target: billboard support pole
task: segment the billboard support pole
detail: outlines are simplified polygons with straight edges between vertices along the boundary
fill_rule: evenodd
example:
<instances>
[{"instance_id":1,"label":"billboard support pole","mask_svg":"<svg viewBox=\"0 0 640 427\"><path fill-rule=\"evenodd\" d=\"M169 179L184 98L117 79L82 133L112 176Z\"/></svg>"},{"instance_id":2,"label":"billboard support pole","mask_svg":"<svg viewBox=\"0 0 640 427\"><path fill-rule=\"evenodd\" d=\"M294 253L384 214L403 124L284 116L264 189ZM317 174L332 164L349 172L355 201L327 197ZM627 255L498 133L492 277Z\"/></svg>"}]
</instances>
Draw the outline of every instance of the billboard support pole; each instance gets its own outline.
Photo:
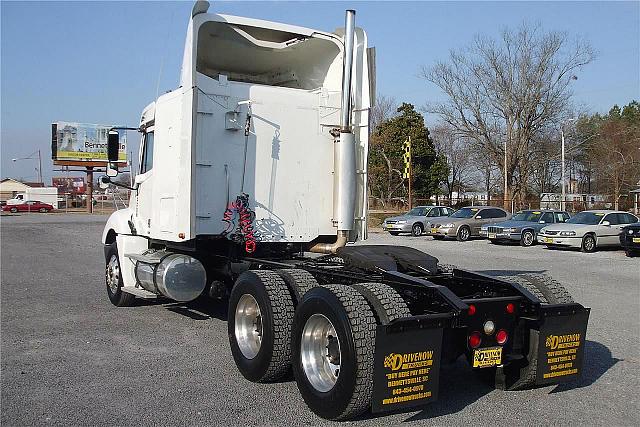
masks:
<instances>
[{"instance_id":1,"label":"billboard support pole","mask_svg":"<svg viewBox=\"0 0 640 427\"><path fill-rule=\"evenodd\" d=\"M93 213L93 167L86 167L87 179L87 213Z\"/></svg>"}]
</instances>

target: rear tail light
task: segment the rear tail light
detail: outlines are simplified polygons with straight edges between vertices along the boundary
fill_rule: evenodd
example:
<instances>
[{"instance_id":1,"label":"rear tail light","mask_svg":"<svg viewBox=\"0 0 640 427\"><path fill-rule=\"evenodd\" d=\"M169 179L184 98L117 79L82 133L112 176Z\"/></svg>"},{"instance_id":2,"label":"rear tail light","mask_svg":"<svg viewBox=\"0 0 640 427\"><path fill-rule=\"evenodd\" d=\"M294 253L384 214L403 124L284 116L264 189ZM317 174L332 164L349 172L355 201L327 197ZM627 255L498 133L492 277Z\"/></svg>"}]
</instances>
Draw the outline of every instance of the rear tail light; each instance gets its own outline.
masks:
<instances>
[{"instance_id":1,"label":"rear tail light","mask_svg":"<svg viewBox=\"0 0 640 427\"><path fill-rule=\"evenodd\" d=\"M498 331L496 335L496 340L499 345L503 345L507 342L508 338L508 333L504 330L502 329Z\"/></svg>"},{"instance_id":2,"label":"rear tail light","mask_svg":"<svg viewBox=\"0 0 640 427\"><path fill-rule=\"evenodd\" d=\"M508 314L513 314L515 311L515 305L512 303L508 303L505 309Z\"/></svg>"},{"instance_id":3,"label":"rear tail light","mask_svg":"<svg viewBox=\"0 0 640 427\"><path fill-rule=\"evenodd\" d=\"M476 348L480 346L482 338L480 332L474 332L469 335L468 340L469 346L472 348Z\"/></svg>"},{"instance_id":4,"label":"rear tail light","mask_svg":"<svg viewBox=\"0 0 640 427\"><path fill-rule=\"evenodd\" d=\"M476 313L476 309L475 305L471 304L468 309L468 315L471 316L475 314Z\"/></svg>"}]
</instances>

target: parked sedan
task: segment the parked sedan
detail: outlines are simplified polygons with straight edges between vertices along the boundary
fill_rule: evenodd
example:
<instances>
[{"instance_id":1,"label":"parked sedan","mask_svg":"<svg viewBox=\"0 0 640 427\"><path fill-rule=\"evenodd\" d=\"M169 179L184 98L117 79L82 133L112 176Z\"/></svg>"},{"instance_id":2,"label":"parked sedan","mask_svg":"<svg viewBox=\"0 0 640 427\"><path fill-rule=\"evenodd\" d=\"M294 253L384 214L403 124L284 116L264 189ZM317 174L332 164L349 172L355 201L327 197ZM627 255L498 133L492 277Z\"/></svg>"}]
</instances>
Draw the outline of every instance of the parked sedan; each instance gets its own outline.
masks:
<instances>
[{"instance_id":1,"label":"parked sedan","mask_svg":"<svg viewBox=\"0 0 640 427\"><path fill-rule=\"evenodd\" d=\"M549 247L568 247L579 248L584 252L594 252L598 247L609 246L620 246L620 240L619 236L624 226L638 222L638 218L630 213L606 210L591 210L578 213L563 224L556 224L543 227L538 235L538 242L545 244Z\"/></svg>"},{"instance_id":2,"label":"parked sedan","mask_svg":"<svg viewBox=\"0 0 640 427\"><path fill-rule=\"evenodd\" d=\"M26 202L19 204L1 206L3 211L8 211L13 213L20 212L39 212L44 213L52 211L55 208L51 205L38 201L26 201Z\"/></svg>"},{"instance_id":3,"label":"parked sedan","mask_svg":"<svg viewBox=\"0 0 640 427\"><path fill-rule=\"evenodd\" d=\"M493 243L504 241L516 241L520 242L521 246L527 247L532 245L536 242L538 232L546 225L566 222L570 217L567 212L555 210L524 210L515 214L510 220L486 225L483 225L480 230L480 236L487 238Z\"/></svg>"},{"instance_id":4,"label":"parked sedan","mask_svg":"<svg viewBox=\"0 0 640 427\"><path fill-rule=\"evenodd\" d=\"M455 238L459 241L467 241L471 237L480 235L480 228L484 225L490 223L494 223L498 220L507 220L510 216L506 211L500 208L484 206L472 206L462 208L447 218L440 222L434 223L431 228L431 235L436 239L443 239L447 237L451 237Z\"/></svg>"},{"instance_id":5,"label":"parked sedan","mask_svg":"<svg viewBox=\"0 0 640 427\"><path fill-rule=\"evenodd\" d=\"M425 230L428 221L439 221L453 213L454 209L443 206L419 206L412 209L408 212L402 215L385 219L382 225L383 229L393 235L397 235L402 232L406 233L410 233L414 236L420 236Z\"/></svg>"},{"instance_id":6,"label":"parked sedan","mask_svg":"<svg viewBox=\"0 0 640 427\"><path fill-rule=\"evenodd\" d=\"M630 257L637 255L640 255L640 223L635 223L626 226L622 228L622 231L619 236L620 243L625 250L627 256Z\"/></svg>"}]
</instances>

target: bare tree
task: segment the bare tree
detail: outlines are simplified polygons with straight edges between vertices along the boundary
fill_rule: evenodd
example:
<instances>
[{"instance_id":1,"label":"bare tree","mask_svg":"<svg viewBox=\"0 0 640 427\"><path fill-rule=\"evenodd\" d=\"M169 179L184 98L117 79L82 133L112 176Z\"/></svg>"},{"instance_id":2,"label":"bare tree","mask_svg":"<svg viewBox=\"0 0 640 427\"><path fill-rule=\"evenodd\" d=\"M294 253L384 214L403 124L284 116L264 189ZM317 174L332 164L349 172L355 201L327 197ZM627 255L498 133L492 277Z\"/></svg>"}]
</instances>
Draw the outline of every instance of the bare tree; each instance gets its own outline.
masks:
<instances>
[{"instance_id":1,"label":"bare tree","mask_svg":"<svg viewBox=\"0 0 640 427\"><path fill-rule=\"evenodd\" d=\"M448 97L447 101L426 106L426 111L437 114L461 136L473 141L485 150L502 171L506 170L506 182L505 207L509 207L509 200L519 193L525 184L529 173L528 157L532 142L540 132L560 121L569 109L572 92L569 85L577 69L594 60L594 52L588 43L580 40L570 41L567 34L558 32L543 32L540 27L523 24L516 30L504 29L499 40L477 35L469 47L461 51L451 51L448 62L440 62L431 67L423 67L421 74L423 78L439 87Z\"/></svg>"},{"instance_id":2,"label":"bare tree","mask_svg":"<svg viewBox=\"0 0 640 427\"><path fill-rule=\"evenodd\" d=\"M458 136L453 128L447 124L441 124L434 127L432 131L432 135L437 152L446 157L449 168L449 175L445 183L447 190L449 201L452 199L452 193L457 189L459 193L462 187L465 187L471 184L472 154L472 147Z\"/></svg>"},{"instance_id":3,"label":"bare tree","mask_svg":"<svg viewBox=\"0 0 640 427\"><path fill-rule=\"evenodd\" d=\"M395 98L380 94L377 94L375 103L371 110L371 117L370 130L372 134L377 128L379 124L389 119L394 116L397 112L398 103Z\"/></svg>"}]
</instances>

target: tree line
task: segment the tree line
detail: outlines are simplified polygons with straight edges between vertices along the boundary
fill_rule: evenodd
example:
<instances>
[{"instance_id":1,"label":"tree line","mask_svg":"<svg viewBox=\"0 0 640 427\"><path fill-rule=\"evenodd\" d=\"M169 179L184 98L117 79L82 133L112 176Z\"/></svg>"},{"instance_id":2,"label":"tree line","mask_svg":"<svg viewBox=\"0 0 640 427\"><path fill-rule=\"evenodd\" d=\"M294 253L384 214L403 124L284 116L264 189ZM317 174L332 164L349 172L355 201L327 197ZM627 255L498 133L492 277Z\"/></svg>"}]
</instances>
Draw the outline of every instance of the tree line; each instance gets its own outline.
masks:
<instances>
[{"instance_id":1,"label":"tree line","mask_svg":"<svg viewBox=\"0 0 640 427\"><path fill-rule=\"evenodd\" d=\"M402 179L402 144L410 135L413 146L413 188L417 198L446 195L450 201L453 192L480 191L503 200L505 208L511 209L512 200L518 206L547 192L559 192L561 185L560 135L565 134L565 181L568 193L604 194L618 208L620 202L640 180L640 106L635 100L623 107L613 106L607 115L574 112L572 83L581 69L597 57L587 41L570 37L562 32L545 32L541 27L522 24L519 28L503 30L497 39L477 35L466 48L451 51L447 60L420 69L420 77L442 90L443 100L426 104L420 111L438 119L430 130L425 124L423 115L411 104L398 102L392 97L379 95L371 115L372 136L370 142L369 181L370 195L383 207L396 200L406 200L407 182Z\"/></svg>"}]
</instances>

